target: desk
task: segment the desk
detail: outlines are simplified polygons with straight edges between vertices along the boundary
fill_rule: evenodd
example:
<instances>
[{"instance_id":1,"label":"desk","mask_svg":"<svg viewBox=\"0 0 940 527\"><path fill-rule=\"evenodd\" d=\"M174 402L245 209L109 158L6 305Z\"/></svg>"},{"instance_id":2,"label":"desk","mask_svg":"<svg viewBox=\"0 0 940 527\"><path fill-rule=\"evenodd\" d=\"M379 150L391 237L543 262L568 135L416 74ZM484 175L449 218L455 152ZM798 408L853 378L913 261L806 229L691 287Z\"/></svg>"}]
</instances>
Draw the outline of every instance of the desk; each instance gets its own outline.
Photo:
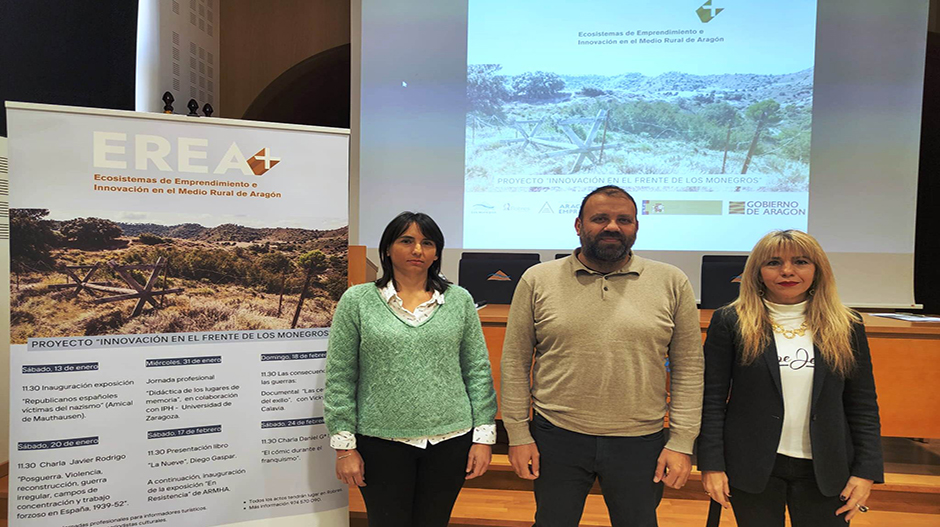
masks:
<instances>
[{"instance_id":1,"label":"desk","mask_svg":"<svg viewBox=\"0 0 940 527\"><path fill-rule=\"evenodd\" d=\"M871 351L882 425L882 435L894 437L940 438L940 323L909 322L863 315ZM501 351L506 329L509 305L487 305L479 311L497 390L499 391ZM705 335L713 310L700 310L703 340Z\"/></svg>"}]
</instances>

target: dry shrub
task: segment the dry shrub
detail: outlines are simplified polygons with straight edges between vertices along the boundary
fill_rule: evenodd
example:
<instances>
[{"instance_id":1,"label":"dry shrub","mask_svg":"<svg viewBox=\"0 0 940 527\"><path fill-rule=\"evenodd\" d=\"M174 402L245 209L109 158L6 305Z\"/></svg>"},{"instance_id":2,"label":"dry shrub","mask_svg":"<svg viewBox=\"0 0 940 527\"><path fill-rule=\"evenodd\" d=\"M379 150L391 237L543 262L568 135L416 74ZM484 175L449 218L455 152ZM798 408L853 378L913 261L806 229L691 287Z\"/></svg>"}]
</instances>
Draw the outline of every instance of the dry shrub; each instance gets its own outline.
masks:
<instances>
[{"instance_id":1,"label":"dry shrub","mask_svg":"<svg viewBox=\"0 0 940 527\"><path fill-rule=\"evenodd\" d=\"M243 309L236 312L235 316L227 320L220 323L216 329L221 331L240 330L275 329L285 329L289 328L290 322L289 320L270 317L256 311L247 309Z\"/></svg>"},{"instance_id":2,"label":"dry shrub","mask_svg":"<svg viewBox=\"0 0 940 527\"><path fill-rule=\"evenodd\" d=\"M31 298L44 296L49 294L49 290L44 287L31 287L27 288L22 288L11 292L11 307L15 307L22 304L27 300Z\"/></svg>"},{"instance_id":3,"label":"dry shrub","mask_svg":"<svg viewBox=\"0 0 940 527\"><path fill-rule=\"evenodd\" d=\"M32 324L35 320L35 316L31 313L27 311L19 310L15 309L11 309L11 325L28 324Z\"/></svg>"},{"instance_id":4,"label":"dry shrub","mask_svg":"<svg viewBox=\"0 0 940 527\"><path fill-rule=\"evenodd\" d=\"M85 335L94 335L113 334L113 330L122 326L125 322L125 317L120 309L114 309L110 311L102 314L91 313L85 320L84 325Z\"/></svg>"},{"instance_id":5,"label":"dry shrub","mask_svg":"<svg viewBox=\"0 0 940 527\"><path fill-rule=\"evenodd\" d=\"M152 313L148 313L131 319L126 322L119 331L114 332L114 334L136 334L159 333L174 333L187 331L185 327L186 323L184 318L180 317L179 313L168 309Z\"/></svg>"},{"instance_id":6,"label":"dry shrub","mask_svg":"<svg viewBox=\"0 0 940 527\"><path fill-rule=\"evenodd\" d=\"M16 343L25 343L28 338L72 336L84 335L83 318L88 316L88 310L74 301L56 301L49 294L23 298L16 307L16 311L27 313L31 317L28 321L23 317L11 320L11 342Z\"/></svg>"}]
</instances>

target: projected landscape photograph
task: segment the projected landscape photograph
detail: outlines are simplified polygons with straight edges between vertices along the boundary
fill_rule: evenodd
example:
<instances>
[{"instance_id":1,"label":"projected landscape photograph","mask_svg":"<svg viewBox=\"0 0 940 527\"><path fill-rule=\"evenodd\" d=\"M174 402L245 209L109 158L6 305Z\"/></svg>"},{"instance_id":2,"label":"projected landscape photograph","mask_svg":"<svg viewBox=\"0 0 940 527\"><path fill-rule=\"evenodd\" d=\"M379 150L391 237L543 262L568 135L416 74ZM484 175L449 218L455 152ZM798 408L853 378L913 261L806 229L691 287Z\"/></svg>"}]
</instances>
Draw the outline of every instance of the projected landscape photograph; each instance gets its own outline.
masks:
<instances>
[{"instance_id":1,"label":"projected landscape photograph","mask_svg":"<svg viewBox=\"0 0 940 527\"><path fill-rule=\"evenodd\" d=\"M644 0L591 2L591 9L572 9L571 4L555 0L514 2L511 6L491 0L473 0L469 3L465 175L465 192L581 191L613 176L634 189L664 192L718 192L803 193L809 189L815 59L816 1L796 0L787 4L786 16L762 3L731 3L714 0L687 0L666 4Z\"/></svg>"},{"instance_id":2,"label":"projected landscape photograph","mask_svg":"<svg viewBox=\"0 0 940 527\"><path fill-rule=\"evenodd\" d=\"M468 190L483 191L498 185L497 176L595 174L680 174L684 176L737 176L708 178L718 184L702 185L693 177L654 186L659 190L807 191L808 187L812 114L813 68L779 75L733 74L703 76L672 71L651 77L629 72L613 76L581 75L536 71L513 76L503 75L499 64L468 65L468 95L466 173ZM564 190L565 184L549 184L551 190Z\"/></svg>"}]
</instances>

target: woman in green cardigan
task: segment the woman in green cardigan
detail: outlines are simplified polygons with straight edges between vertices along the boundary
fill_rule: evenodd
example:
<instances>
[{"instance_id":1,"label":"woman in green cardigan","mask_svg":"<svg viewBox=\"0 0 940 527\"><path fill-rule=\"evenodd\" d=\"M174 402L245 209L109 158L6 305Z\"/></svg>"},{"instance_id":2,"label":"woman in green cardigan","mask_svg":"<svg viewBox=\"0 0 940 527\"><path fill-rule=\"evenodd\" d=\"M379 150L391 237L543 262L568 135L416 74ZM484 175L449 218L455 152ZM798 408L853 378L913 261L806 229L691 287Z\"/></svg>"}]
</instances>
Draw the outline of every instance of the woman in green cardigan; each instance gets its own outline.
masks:
<instances>
[{"instance_id":1,"label":"woman in green cardigan","mask_svg":"<svg viewBox=\"0 0 940 527\"><path fill-rule=\"evenodd\" d=\"M342 296L334 315L327 356L325 419L337 457L335 474L345 483L358 486L365 502L370 527L402 526L445 527L464 480L480 476L487 470L495 437L496 398L481 325L469 292L446 281L440 274L443 234L435 222L423 213L404 212L388 223L378 246L384 276L375 282L353 286Z\"/></svg>"}]
</instances>

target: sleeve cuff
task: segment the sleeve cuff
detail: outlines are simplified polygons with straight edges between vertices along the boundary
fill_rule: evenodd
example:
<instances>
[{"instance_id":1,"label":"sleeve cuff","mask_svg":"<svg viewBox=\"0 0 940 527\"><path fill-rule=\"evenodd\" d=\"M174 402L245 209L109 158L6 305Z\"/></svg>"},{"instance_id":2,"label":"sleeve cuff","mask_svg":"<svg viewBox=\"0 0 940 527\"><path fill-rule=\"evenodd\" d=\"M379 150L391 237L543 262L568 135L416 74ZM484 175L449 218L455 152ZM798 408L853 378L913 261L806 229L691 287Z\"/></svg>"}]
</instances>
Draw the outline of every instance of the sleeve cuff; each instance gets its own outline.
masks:
<instances>
[{"instance_id":1,"label":"sleeve cuff","mask_svg":"<svg viewBox=\"0 0 940 527\"><path fill-rule=\"evenodd\" d=\"M725 464L723 460L719 461L715 460L704 460L699 452L697 460L697 466L698 470L703 472L705 471L726 472Z\"/></svg>"},{"instance_id":2,"label":"sleeve cuff","mask_svg":"<svg viewBox=\"0 0 940 527\"><path fill-rule=\"evenodd\" d=\"M674 434L670 433L670 436L665 446L666 449L685 454L692 455L693 451L693 445L695 440L695 436L690 436L683 434Z\"/></svg>"},{"instance_id":3,"label":"sleeve cuff","mask_svg":"<svg viewBox=\"0 0 940 527\"><path fill-rule=\"evenodd\" d=\"M336 450L349 450L356 449L356 439L353 433L346 431L342 431L335 434L330 437L330 447Z\"/></svg>"},{"instance_id":4,"label":"sleeve cuff","mask_svg":"<svg viewBox=\"0 0 940 527\"><path fill-rule=\"evenodd\" d=\"M529 428L529 421L525 421L514 423L509 423L504 420L505 427L509 436L510 446L515 446L534 443L534 439L531 435Z\"/></svg>"},{"instance_id":5,"label":"sleeve cuff","mask_svg":"<svg viewBox=\"0 0 940 527\"><path fill-rule=\"evenodd\" d=\"M870 480L877 484L881 484L884 483L884 474L883 470L864 470L857 468L850 470L850 475L857 477Z\"/></svg>"},{"instance_id":6,"label":"sleeve cuff","mask_svg":"<svg viewBox=\"0 0 940 527\"><path fill-rule=\"evenodd\" d=\"M474 443L491 445L496 443L496 424L486 424L484 425L480 425L474 428L472 442Z\"/></svg>"}]
</instances>

